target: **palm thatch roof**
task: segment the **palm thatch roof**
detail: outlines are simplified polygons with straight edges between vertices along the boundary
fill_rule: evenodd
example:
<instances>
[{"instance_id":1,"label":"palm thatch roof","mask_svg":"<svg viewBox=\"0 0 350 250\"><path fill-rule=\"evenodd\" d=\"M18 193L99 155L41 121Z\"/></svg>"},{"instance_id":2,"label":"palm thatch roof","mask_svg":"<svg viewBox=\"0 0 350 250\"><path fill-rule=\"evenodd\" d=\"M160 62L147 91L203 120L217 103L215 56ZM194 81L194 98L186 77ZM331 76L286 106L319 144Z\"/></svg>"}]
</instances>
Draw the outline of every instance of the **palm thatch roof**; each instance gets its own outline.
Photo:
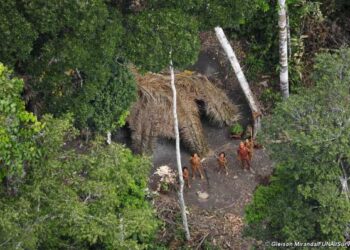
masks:
<instances>
[{"instance_id":1,"label":"palm thatch roof","mask_svg":"<svg viewBox=\"0 0 350 250\"><path fill-rule=\"evenodd\" d=\"M213 122L220 126L229 125L238 120L239 116L237 107L232 103L224 92L209 81L205 76L188 71L175 74L175 81L178 100L177 105L181 142L192 152L196 152L202 155L208 152L208 144L204 134L200 118L201 111ZM134 151L141 153L151 153L155 142L158 137L169 138L175 138L173 123L172 104L172 92L170 84L170 75L150 73L142 75L133 70L137 81L138 89L138 101L132 106L130 115L128 118L128 123L131 130L131 135ZM197 106L200 101L201 107Z\"/></svg>"}]
</instances>

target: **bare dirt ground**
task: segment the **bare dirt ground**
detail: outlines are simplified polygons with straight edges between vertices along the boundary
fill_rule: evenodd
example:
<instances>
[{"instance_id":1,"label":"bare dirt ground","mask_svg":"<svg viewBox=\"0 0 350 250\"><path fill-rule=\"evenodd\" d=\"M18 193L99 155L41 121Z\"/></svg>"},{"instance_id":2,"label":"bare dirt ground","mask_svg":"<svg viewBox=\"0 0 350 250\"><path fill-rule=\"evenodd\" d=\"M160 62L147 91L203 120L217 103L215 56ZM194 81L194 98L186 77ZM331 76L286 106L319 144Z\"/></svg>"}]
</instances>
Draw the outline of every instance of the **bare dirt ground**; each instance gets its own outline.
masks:
<instances>
[{"instance_id":1,"label":"bare dirt ground","mask_svg":"<svg viewBox=\"0 0 350 250\"><path fill-rule=\"evenodd\" d=\"M264 149L255 149L252 164L254 173L243 171L238 161L236 152L240 141L230 139L228 128L219 128L212 125L203 118L203 128L208 140L210 151L203 163L207 178L202 180L198 177L191 182L192 188L185 188L184 196L188 212L188 218L192 238L189 243L183 243L183 237L179 236L182 227L178 204L176 190L166 194L161 194L153 200L159 216L166 225L159 235L159 240L165 243L171 249L179 249L188 247L190 249L211 249L215 246L219 249L249 249L253 241L242 237L244 211L244 207L250 202L254 191L259 183L272 173L273 165ZM233 74L227 66L219 47L211 42L209 48L206 44L206 37L198 62L192 69L208 76L209 79L225 90L234 103L239 105L242 116L241 124L245 125L250 123L250 112ZM154 167L150 179L150 189L155 188L157 179L152 175L156 168L163 165L167 165L176 171L175 141L159 139L154 151L153 158ZM227 154L228 162L228 177L223 173L217 174L217 162L214 155L223 151ZM190 155L185 149L181 147L181 158L183 166L189 166ZM197 192L207 192L210 196L205 200L201 200Z\"/></svg>"}]
</instances>

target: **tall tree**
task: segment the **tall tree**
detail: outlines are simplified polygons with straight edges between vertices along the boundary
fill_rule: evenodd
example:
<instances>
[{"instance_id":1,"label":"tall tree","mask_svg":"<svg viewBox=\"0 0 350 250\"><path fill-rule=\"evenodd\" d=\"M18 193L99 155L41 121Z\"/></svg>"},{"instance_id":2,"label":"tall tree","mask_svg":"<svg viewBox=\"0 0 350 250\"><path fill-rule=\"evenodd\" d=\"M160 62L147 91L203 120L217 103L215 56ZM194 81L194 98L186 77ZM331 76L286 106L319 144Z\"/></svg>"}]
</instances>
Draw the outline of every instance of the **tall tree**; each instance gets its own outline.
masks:
<instances>
[{"instance_id":1,"label":"tall tree","mask_svg":"<svg viewBox=\"0 0 350 250\"><path fill-rule=\"evenodd\" d=\"M229 60L238 80L245 96L249 105L251 109L254 123L254 137L255 137L261 126L260 122L261 118L261 113L259 107L256 102L253 95L245 76L242 70L235 54L232 48L223 31L221 27L216 27L215 29L216 35L221 45L226 53Z\"/></svg>"},{"instance_id":2,"label":"tall tree","mask_svg":"<svg viewBox=\"0 0 350 250\"><path fill-rule=\"evenodd\" d=\"M286 5L285 0L279 0L279 12L278 10L279 18L279 22L278 20L279 28L279 47L280 61L279 59L280 67L280 87L282 94L283 98L288 98L289 96L289 92L288 71L288 37L287 26Z\"/></svg>"},{"instance_id":3,"label":"tall tree","mask_svg":"<svg viewBox=\"0 0 350 250\"><path fill-rule=\"evenodd\" d=\"M180 187L179 194L178 192L182 219L185 232L186 239L190 241L190 234L188 226L185 203L183 195L184 182L181 162L180 147L180 143L179 130L177 114L177 96L175 83L175 79L173 65L171 57L172 56L170 51L170 64L171 82L171 86L173 94L173 109L174 125L176 144L176 158L179 177Z\"/></svg>"}]
</instances>

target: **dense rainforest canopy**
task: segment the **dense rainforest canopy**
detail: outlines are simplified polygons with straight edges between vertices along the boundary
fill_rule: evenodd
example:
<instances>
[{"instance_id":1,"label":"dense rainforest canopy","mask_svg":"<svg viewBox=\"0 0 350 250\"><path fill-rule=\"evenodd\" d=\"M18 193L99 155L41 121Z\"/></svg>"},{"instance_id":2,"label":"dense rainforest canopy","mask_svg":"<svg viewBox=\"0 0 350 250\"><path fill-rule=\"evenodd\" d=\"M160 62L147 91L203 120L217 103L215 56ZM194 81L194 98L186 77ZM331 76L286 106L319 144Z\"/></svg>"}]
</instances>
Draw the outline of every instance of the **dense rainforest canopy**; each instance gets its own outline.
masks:
<instances>
[{"instance_id":1,"label":"dense rainforest canopy","mask_svg":"<svg viewBox=\"0 0 350 250\"><path fill-rule=\"evenodd\" d=\"M0 68L1 90L0 140L1 158L1 175L3 182L1 189L0 205L2 213L0 225L0 241L2 247L8 249L65 248L70 245L80 249L92 246L113 249L133 249L137 246L144 247L151 243L158 224L148 203L144 198L148 172L151 165L149 159L133 156L129 150L117 145L111 145L106 149L98 138L87 147L78 152L71 144L77 135L77 131L72 125L72 116L65 116L61 118L54 118L50 115L44 115L39 123L34 115L24 110L24 103L20 99L20 93L23 87L23 80L11 77L11 73L1 63Z\"/></svg>"},{"instance_id":2,"label":"dense rainforest canopy","mask_svg":"<svg viewBox=\"0 0 350 250\"><path fill-rule=\"evenodd\" d=\"M152 160L147 157L134 155L129 149L116 143L106 146L100 135L124 126L132 106L138 99L137 85L130 65L138 68L140 73L166 71L171 59L176 69L185 69L196 62L201 48L200 35L218 26L223 27L231 39L242 41L244 53L244 71L254 87L261 75L269 74L271 83L258 97L262 104L269 106L260 139L267 148L276 164L270 185L259 187L246 211L247 234L257 239L283 241L346 240L350 215L348 199L340 181L349 175L349 51L346 47L350 41L349 22L350 4L347 0L287 0L291 36L289 62L291 98L282 103L275 78L278 67L278 1L262 0L243 1L239 0L63 0L59 1L37 0L1 0L0 5L0 209L0 249L154 249L160 246L155 239L157 230L162 227L147 197L147 183Z\"/></svg>"},{"instance_id":3,"label":"dense rainforest canopy","mask_svg":"<svg viewBox=\"0 0 350 250\"><path fill-rule=\"evenodd\" d=\"M0 247L8 249L47 249L73 247L80 249L91 248L124 249L151 248L158 223L150 206L145 199L145 191L150 163L148 159L134 156L127 149L115 144L105 148L97 135L124 125L130 106L137 96L135 80L127 65L131 63L143 70L159 71L167 67L171 58L176 68L185 68L196 61L200 48L199 31L210 29L216 25L237 28L249 17L247 10L252 13L260 7L263 1L254 1L252 6L242 5L237 1L197 1L182 3L175 1L148 1L137 5L137 1L45 1L41 0L19 1L6 0L0 2L0 37L1 43L0 56L1 68L0 159L2 180L0 206L3 213L0 225ZM94 132L97 137L87 145L76 145L75 137L79 134L77 129Z\"/></svg>"},{"instance_id":4,"label":"dense rainforest canopy","mask_svg":"<svg viewBox=\"0 0 350 250\"><path fill-rule=\"evenodd\" d=\"M344 49L335 54L325 54L317 56L315 68L313 75L316 85L312 90L303 90L297 95L290 97L287 101L277 105L271 118L265 120L262 136L269 147L272 157L278 162L270 185L266 187L262 186L256 192L252 204L247 207L247 220L250 225L249 232L257 238L285 242L298 241L302 242L321 241L336 241L343 242L349 229L350 209L346 191L342 189L340 179L350 175L349 160L349 131L349 101L350 67L349 61L350 49Z\"/></svg>"},{"instance_id":5,"label":"dense rainforest canopy","mask_svg":"<svg viewBox=\"0 0 350 250\"><path fill-rule=\"evenodd\" d=\"M207 30L217 25L236 28L248 18L254 11L266 5L262 0L243 5L238 1L192 1L188 2L174 1L157 1L141 2L139 8L134 5L134 1L62 1L58 2L37 0L25 1L16 1L6 0L1 2L1 24L0 29L2 44L0 52L0 61L25 79L25 97L31 110L40 115L48 112L58 116L68 112L72 112L78 129L87 128L99 131L114 128L113 120L120 118L135 99L135 83L124 64L131 62L145 70L160 71L169 65L169 52L172 51L172 60L176 68L183 68L195 62L199 51L199 30ZM106 107L101 106L101 100L111 103ZM116 90L123 99L115 96Z\"/></svg>"}]
</instances>

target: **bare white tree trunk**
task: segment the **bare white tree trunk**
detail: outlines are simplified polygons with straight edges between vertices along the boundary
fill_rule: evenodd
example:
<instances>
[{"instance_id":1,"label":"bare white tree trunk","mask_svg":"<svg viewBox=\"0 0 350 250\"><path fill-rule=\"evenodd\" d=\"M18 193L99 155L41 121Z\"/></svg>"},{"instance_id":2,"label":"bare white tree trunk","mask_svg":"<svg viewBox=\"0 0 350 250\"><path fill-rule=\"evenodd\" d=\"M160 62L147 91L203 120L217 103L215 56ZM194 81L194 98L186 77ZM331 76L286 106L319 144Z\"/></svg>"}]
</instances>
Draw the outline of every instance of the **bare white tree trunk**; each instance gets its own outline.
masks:
<instances>
[{"instance_id":1,"label":"bare white tree trunk","mask_svg":"<svg viewBox=\"0 0 350 250\"><path fill-rule=\"evenodd\" d=\"M339 179L341 183L342 189L342 193L344 193L347 201L349 202L349 198L348 193L349 193L348 184L347 185L348 178L340 176Z\"/></svg>"},{"instance_id":2,"label":"bare white tree trunk","mask_svg":"<svg viewBox=\"0 0 350 250\"><path fill-rule=\"evenodd\" d=\"M252 112L254 124L254 132L253 137L256 137L257 132L260 130L261 124L260 119L261 121L261 113L259 108L255 101L255 100L248 83L242 70L235 54L221 27L216 27L215 29L216 35L223 48L227 55L233 69L236 75L238 80L247 100Z\"/></svg>"},{"instance_id":3,"label":"bare white tree trunk","mask_svg":"<svg viewBox=\"0 0 350 250\"><path fill-rule=\"evenodd\" d=\"M107 131L107 134L106 141L109 146L111 143L111 132L109 131Z\"/></svg>"},{"instance_id":4,"label":"bare white tree trunk","mask_svg":"<svg viewBox=\"0 0 350 250\"><path fill-rule=\"evenodd\" d=\"M278 20L279 28L279 47L280 61L279 59L280 67L280 87L282 94L283 98L288 98L289 96L288 70L288 45L287 43L288 39L287 30L287 26L286 9L285 0L279 0L279 22Z\"/></svg>"},{"instance_id":5,"label":"bare white tree trunk","mask_svg":"<svg viewBox=\"0 0 350 250\"><path fill-rule=\"evenodd\" d=\"M287 28L287 37L288 53L288 57L290 60L292 55L291 42L290 26L289 21L289 13L287 10L286 15L287 20L286 18L286 20L287 24L286 22Z\"/></svg>"},{"instance_id":6,"label":"bare white tree trunk","mask_svg":"<svg viewBox=\"0 0 350 250\"><path fill-rule=\"evenodd\" d=\"M342 167L343 176L340 176L339 179L341 183L342 189L342 193L344 193L346 197L347 202L349 202L349 194L348 183L347 183L349 178L347 177L345 169L343 165L343 163L340 159L341 169Z\"/></svg>"},{"instance_id":7,"label":"bare white tree trunk","mask_svg":"<svg viewBox=\"0 0 350 250\"><path fill-rule=\"evenodd\" d=\"M176 155L177 165L179 176L180 187L178 195L179 195L179 200L181 212L185 234L187 240L190 240L190 234L188 226L185 203L183 194L184 184L182 168L181 162L180 147L180 141L178 124L177 111L177 94L175 84L175 79L172 60L170 60L170 64L171 82L171 86L173 94L173 108L174 126L176 142ZM170 54L170 59L171 57L171 52Z\"/></svg>"}]
</instances>

